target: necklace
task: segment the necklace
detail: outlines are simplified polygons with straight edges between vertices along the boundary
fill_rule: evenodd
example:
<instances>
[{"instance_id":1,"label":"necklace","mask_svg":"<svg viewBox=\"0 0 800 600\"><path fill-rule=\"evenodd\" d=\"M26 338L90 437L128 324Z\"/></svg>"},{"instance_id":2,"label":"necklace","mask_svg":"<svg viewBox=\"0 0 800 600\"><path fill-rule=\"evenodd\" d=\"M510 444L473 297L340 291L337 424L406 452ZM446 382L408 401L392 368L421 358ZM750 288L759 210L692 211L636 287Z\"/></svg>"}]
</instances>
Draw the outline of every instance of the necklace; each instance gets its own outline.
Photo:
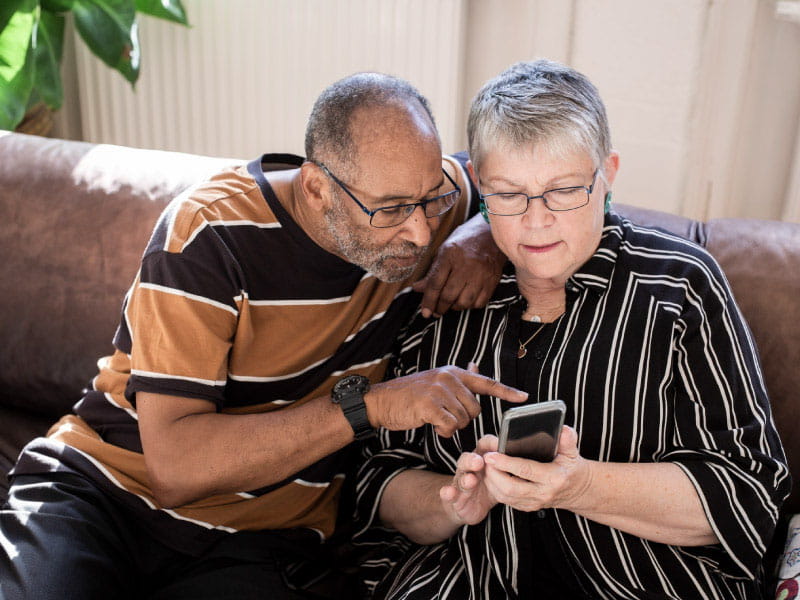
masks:
<instances>
[{"instance_id":1,"label":"necklace","mask_svg":"<svg viewBox=\"0 0 800 600\"><path fill-rule=\"evenodd\" d=\"M524 358L527 354L527 350L526 346L540 333L545 326L545 323L541 323L539 327L524 343L518 340L519 347L517 353L517 358L520 359Z\"/></svg>"}]
</instances>

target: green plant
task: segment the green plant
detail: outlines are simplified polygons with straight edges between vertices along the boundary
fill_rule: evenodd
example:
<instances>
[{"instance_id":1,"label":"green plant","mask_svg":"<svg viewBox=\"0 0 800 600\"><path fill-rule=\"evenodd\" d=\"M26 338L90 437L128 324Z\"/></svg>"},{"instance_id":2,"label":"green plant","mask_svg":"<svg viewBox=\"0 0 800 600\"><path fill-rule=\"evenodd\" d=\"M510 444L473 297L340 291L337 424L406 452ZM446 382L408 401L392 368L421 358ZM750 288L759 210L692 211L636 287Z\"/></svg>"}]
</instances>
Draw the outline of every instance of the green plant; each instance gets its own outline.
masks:
<instances>
[{"instance_id":1,"label":"green plant","mask_svg":"<svg viewBox=\"0 0 800 600\"><path fill-rule=\"evenodd\" d=\"M13 129L22 119L27 109L37 102L43 102L56 111L62 105L63 97L60 69L66 16L71 13L77 31L93 53L111 67L117 70L133 85L139 77L139 44L137 32L137 12L187 25L186 14L180 0L0 0L0 129Z\"/></svg>"}]
</instances>

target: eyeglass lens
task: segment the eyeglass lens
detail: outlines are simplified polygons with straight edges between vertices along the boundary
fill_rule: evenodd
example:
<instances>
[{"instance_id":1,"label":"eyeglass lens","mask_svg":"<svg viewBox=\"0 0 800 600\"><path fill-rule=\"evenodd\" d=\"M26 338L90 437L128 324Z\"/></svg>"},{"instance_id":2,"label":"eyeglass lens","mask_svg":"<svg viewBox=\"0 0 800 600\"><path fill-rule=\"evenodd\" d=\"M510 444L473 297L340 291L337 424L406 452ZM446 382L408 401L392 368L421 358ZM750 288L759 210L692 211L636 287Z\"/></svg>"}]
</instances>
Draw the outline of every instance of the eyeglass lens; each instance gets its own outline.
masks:
<instances>
[{"instance_id":1,"label":"eyeglass lens","mask_svg":"<svg viewBox=\"0 0 800 600\"><path fill-rule=\"evenodd\" d=\"M573 187L547 191L541 195L547 208L553 211L564 211L580 208L589 202L589 190L584 187ZM494 214L507 216L521 214L527 211L529 200L529 196L519 193L498 193L484 196L484 200L489 211Z\"/></svg>"},{"instance_id":2,"label":"eyeglass lens","mask_svg":"<svg viewBox=\"0 0 800 600\"><path fill-rule=\"evenodd\" d=\"M405 221L413 212L417 206L422 205L426 218L433 218L441 215L448 211L456 202L458 195L458 190L452 190L452 191L423 202L419 203L387 207L378 209L374 213L371 218L371 225L378 227L389 227L398 225Z\"/></svg>"}]
</instances>

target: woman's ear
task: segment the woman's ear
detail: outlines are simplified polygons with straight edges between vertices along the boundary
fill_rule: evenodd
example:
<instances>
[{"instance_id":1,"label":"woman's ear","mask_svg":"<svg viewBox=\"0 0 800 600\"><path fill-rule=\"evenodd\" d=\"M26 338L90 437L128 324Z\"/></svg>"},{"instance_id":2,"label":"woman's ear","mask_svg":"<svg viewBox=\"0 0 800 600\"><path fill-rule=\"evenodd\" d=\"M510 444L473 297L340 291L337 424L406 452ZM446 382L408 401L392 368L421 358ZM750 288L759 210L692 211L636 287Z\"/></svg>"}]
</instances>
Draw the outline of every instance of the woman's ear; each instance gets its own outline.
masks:
<instances>
[{"instance_id":1,"label":"woman's ear","mask_svg":"<svg viewBox=\"0 0 800 600\"><path fill-rule=\"evenodd\" d=\"M479 188L479 184L477 175L476 175L474 166L471 160L468 160L466 164L469 175L472 181L476 188Z\"/></svg>"},{"instance_id":2,"label":"woman's ear","mask_svg":"<svg viewBox=\"0 0 800 600\"><path fill-rule=\"evenodd\" d=\"M619 154L615 151L612 150L604 162L603 169L608 188L611 188L619 168Z\"/></svg>"},{"instance_id":3,"label":"woman's ear","mask_svg":"<svg viewBox=\"0 0 800 600\"><path fill-rule=\"evenodd\" d=\"M471 160L467 160L467 169L470 177L475 186L475 187L479 189L478 182L478 178L475 172L474 166ZM479 204L479 210L484 220L488 223L490 223L489 215L484 202L481 200Z\"/></svg>"}]
</instances>

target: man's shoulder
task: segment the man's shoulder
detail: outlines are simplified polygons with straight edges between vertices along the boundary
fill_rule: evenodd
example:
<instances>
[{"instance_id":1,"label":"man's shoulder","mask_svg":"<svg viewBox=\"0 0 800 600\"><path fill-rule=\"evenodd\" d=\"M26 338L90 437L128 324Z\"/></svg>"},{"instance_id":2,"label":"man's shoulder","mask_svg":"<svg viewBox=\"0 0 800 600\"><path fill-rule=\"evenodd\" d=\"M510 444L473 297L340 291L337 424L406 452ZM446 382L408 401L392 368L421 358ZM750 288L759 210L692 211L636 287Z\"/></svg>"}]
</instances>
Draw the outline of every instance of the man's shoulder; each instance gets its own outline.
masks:
<instances>
[{"instance_id":1,"label":"man's shoulder","mask_svg":"<svg viewBox=\"0 0 800 600\"><path fill-rule=\"evenodd\" d=\"M180 251L202 231L209 226L217 228L248 226L263 228L280 227L280 223L266 201L258 184L248 171L246 164L232 164L189 188L174 199L162 214L161 225L165 232L164 247L170 251Z\"/></svg>"},{"instance_id":2,"label":"man's shoulder","mask_svg":"<svg viewBox=\"0 0 800 600\"><path fill-rule=\"evenodd\" d=\"M443 155L442 160L443 169L447 171L450 176L454 178L459 186L464 190L469 188L469 177L467 169L468 156L466 152L460 152L455 154Z\"/></svg>"}]
</instances>

